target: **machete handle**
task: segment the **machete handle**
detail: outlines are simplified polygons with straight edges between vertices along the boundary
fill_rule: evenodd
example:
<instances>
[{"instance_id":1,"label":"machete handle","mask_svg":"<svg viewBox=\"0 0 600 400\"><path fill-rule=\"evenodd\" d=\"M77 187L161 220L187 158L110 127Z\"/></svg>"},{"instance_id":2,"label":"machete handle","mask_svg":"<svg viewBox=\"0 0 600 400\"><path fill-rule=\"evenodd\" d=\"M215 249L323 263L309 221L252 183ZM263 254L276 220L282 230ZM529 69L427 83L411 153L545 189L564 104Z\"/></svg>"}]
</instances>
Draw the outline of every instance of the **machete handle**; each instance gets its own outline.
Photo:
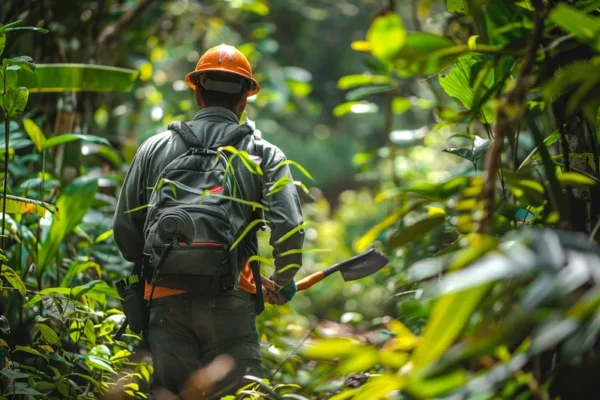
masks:
<instances>
[{"instance_id":1,"label":"machete handle","mask_svg":"<svg viewBox=\"0 0 600 400\"><path fill-rule=\"evenodd\" d=\"M300 291L305 290L324 279L327 276L321 271L319 271L308 276L297 282L296 281L297 290Z\"/></svg>"},{"instance_id":2,"label":"machete handle","mask_svg":"<svg viewBox=\"0 0 600 400\"><path fill-rule=\"evenodd\" d=\"M307 289L324 279L327 276L321 270L308 276L297 282L296 281L296 286L298 291L302 291ZM262 283L263 287L268 290L272 291L276 289L275 283L271 280L261 275Z\"/></svg>"}]
</instances>

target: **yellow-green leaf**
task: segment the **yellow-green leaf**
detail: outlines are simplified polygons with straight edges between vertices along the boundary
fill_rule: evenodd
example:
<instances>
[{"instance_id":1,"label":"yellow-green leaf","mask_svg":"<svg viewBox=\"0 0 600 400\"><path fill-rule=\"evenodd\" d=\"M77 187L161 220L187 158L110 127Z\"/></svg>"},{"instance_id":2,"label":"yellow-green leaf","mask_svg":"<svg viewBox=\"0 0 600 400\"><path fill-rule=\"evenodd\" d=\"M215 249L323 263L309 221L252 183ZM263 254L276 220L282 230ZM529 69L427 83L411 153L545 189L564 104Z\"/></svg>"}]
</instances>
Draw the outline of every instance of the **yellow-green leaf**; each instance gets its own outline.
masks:
<instances>
[{"instance_id":1,"label":"yellow-green leaf","mask_svg":"<svg viewBox=\"0 0 600 400\"><path fill-rule=\"evenodd\" d=\"M296 167L303 174L309 179L314 181L314 179L310 173L300 164L294 161L290 160L285 160L281 162L275 167L275 171L276 170L286 165L291 165Z\"/></svg>"},{"instance_id":2,"label":"yellow-green leaf","mask_svg":"<svg viewBox=\"0 0 600 400\"><path fill-rule=\"evenodd\" d=\"M484 297L491 285L489 283L462 291L450 293L440 298L435 302L428 321L424 328L420 341L415 349L412 358L412 365L415 370L426 366L443 355L459 336L464 329L482 298Z\"/></svg>"},{"instance_id":3,"label":"yellow-green leaf","mask_svg":"<svg viewBox=\"0 0 600 400\"><path fill-rule=\"evenodd\" d=\"M113 229L111 229L106 231L101 234L96 238L95 243L99 243L104 241L111 237L112 236L114 232Z\"/></svg>"},{"instance_id":4,"label":"yellow-green leaf","mask_svg":"<svg viewBox=\"0 0 600 400\"><path fill-rule=\"evenodd\" d=\"M366 36L366 40L370 42L372 46L372 54L376 57L383 61L388 61L401 50L405 43L407 34L402 19L394 12L390 11L383 15L376 17L368 30Z\"/></svg>"},{"instance_id":5,"label":"yellow-green leaf","mask_svg":"<svg viewBox=\"0 0 600 400\"><path fill-rule=\"evenodd\" d=\"M382 232L390 227L400 219L410 212L414 210L424 203L424 201L417 201L406 205L395 213L387 217L382 221L373 227L355 242L354 246L357 252L363 252L371 243L375 241Z\"/></svg>"},{"instance_id":6,"label":"yellow-green leaf","mask_svg":"<svg viewBox=\"0 0 600 400\"><path fill-rule=\"evenodd\" d=\"M244 230L235 241L232 245L230 249L230 251L236 248L237 246L254 227L259 224L262 223L268 224L268 221L263 219L256 219L258 220L254 220L248 224Z\"/></svg>"},{"instance_id":7,"label":"yellow-green leaf","mask_svg":"<svg viewBox=\"0 0 600 400\"><path fill-rule=\"evenodd\" d=\"M46 139L43 133L38 125L32 120L28 118L23 118L23 124L24 128L27 133L39 152L43 151L45 141Z\"/></svg>"},{"instance_id":8,"label":"yellow-green leaf","mask_svg":"<svg viewBox=\"0 0 600 400\"><path fill-rule=\"evenodd\" d=\"M84 330L84 334L89 341L94 345L95 345L96 341L96 337L94 329L94 325L91 319L87 319L85 325Z\"/></svg>"},{"instance_id":9,"label":"yellow-green leaf","mask_svg":"<svg viewBox=\"0 0 600 400\"><path fill-rule=\"evenodd\" d=\"M324 339L317 342L312 345L308 346L304 353L305 356L312 359L323 359L328 360L349 355L362 350L364 346L353 339L347 338L332 338L330 339Z\"/></svg>"},{"instance_id":10,"label":"yellow-green leaf","mask_svg":"<svg viewBox=\"0 0 600 400\"><path fill-rule=\"evenodd\" d=\"M55 331L50 327L44 324L40 323L36 324L36 325L40 331L40 333L42 337L48 344L53 345L58 344L60 340L59 337Z\"/></svg>"},{"instance_id":11,"label":"yellow-green leaf","mask_svg":"<svg viewBox=\"0 0 600 400\"><path fill-rule=\"evenodd\" d=\"M558 176L558 179L561 184L567 186L585 186L594 185L598 182L591 177L578 172L573 172L564 172Z\"/></svg>"},{"instance_id":12,"label":"yellow-green leaf","mask_svg":"<svg viewBox=\"0 0 600 400\"><path fill-rule=\"evenodd\" d=\"M41 217L45 217L46 211L50 211L55 215L55 210L54 206L48 203L16 196L8 195L6 197L6 210L7 214L35 214ZM4 200L0 199L0 209L2 208Z\"/></svg>"}]
</instances>

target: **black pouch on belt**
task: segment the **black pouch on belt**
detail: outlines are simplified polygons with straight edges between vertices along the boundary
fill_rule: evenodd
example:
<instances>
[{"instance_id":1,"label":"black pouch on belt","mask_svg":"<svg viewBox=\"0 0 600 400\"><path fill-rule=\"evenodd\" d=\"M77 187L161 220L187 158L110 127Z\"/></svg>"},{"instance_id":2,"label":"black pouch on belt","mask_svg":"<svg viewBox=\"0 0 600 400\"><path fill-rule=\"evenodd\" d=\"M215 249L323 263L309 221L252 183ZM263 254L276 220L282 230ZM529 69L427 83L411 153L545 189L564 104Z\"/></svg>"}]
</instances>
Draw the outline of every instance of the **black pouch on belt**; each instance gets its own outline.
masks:
<instances>
[{"instance_id":1,"label":"black pouch on belt","mask_svg":"<svg viewBox=\"0 0 600 400\"><path fill-rule=\"evenodd\" d=\"M144 282L140 281L130 282L131 278L119 281L116 284L117 291L122 299L121 301L124 313L131 331L137 333L147 330L149 322L149 311L147 307L147 302L144 298Z\"/></svg>"}]
</instances>

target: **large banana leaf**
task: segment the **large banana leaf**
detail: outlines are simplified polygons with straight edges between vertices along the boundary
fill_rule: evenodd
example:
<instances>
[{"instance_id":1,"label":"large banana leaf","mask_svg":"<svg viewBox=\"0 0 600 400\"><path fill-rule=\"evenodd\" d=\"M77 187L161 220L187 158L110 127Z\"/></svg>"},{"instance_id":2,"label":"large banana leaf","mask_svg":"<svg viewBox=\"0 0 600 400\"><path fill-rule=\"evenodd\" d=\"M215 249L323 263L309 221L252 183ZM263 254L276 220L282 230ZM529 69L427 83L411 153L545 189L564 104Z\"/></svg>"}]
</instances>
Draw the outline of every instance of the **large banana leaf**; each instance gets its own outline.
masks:
<instances>
[{"instance_id":1,"label":"large banana leaf","mask_svg":"<svg viewBox=\"0 0 600 400\"><path fill-rule=\"evenodd\" d=\"M57 200L56 206L58 214L54 219L47 236L39 252L37 273L40 275L55 256L59 249L60 245L67 235L72 232L81 221L89 209L93 202L97 186L97 179L85 176L77 178L66 187L64 191Z\"/></svg>"},{"instance_id":2,"label":"large banana leaf","mask_svg":"<svg viewBox=\"0 0 600 400\"><path fill-rule=\"evenodd\" d=\"M34 93L63 92L67 92L71 91L76 92L84 91L95 92L129 92L137 78L138 74L136 70L106 66L86 64L37 64L36 71L32 73L23 69L18 71L18 84L28 88L29 92Z\"/></svg>"}]
</instances>

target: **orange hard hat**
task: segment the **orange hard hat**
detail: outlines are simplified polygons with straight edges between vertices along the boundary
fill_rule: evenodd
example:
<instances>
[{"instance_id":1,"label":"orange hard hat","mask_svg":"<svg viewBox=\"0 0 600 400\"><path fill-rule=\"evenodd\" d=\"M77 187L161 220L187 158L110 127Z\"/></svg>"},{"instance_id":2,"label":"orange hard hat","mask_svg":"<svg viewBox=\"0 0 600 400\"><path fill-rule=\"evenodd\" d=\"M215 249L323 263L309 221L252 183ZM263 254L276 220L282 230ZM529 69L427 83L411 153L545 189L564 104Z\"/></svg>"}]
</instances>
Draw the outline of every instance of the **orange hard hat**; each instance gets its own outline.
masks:
<instances>
[{"instance_id":1,"label":"orange hard hat","mask_svg":"<svg viewBox=\"0 0 600 400\"><path fill-rule=\"evenodd\" d=\"M250 96L257 94L260 88L258 82L254 79L249 61L238 49L233 46L222 44L221 45L213 47L206 51L200 58L196 66L195 70L186 75L185 81L189 88L195 89L198 83L198 76L206 72L222 72L234 74L247 79L250 83L250 89L247 94Z\"/></svg>"}]
</instances>

